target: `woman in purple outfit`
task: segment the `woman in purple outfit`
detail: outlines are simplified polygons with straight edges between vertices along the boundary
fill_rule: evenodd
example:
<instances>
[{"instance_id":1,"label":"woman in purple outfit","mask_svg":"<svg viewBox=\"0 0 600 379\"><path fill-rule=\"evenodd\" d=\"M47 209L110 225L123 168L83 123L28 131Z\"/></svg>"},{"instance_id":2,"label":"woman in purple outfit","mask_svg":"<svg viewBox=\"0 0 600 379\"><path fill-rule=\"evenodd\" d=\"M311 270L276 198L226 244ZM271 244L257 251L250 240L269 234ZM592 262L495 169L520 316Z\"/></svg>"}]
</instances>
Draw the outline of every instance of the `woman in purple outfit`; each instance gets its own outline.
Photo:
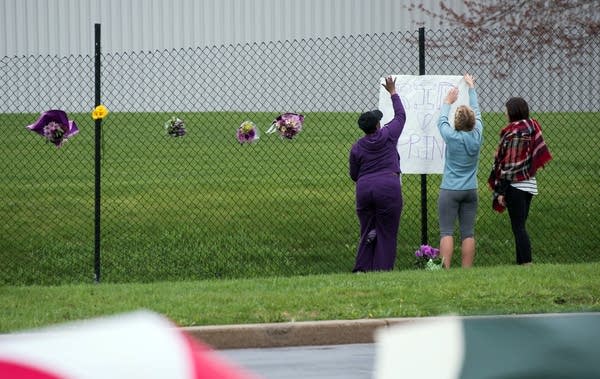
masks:
<instances>
[{"instance_id":1,"label":"woman in purple outfit","mask_svg":"<svg viewBox=\"0 0 600 379\"><path fill-rule=\"evenodd\" d=\"M351 179L356 182L356 210L360 225L360 238L353 272L382 271L392 270L396 259L397 237L403 205L399 157L397 150L397 142L405 124L406 114L399 96L396 92L395 80L389 75L385 80L384 88L390 93L394 111L394 118L382 128L380 121L383 115L381 111L375 110L361 114L358 120L358 125L366 134L351 147L349 158L349 171Z\"/></svg>"}]
</instances>

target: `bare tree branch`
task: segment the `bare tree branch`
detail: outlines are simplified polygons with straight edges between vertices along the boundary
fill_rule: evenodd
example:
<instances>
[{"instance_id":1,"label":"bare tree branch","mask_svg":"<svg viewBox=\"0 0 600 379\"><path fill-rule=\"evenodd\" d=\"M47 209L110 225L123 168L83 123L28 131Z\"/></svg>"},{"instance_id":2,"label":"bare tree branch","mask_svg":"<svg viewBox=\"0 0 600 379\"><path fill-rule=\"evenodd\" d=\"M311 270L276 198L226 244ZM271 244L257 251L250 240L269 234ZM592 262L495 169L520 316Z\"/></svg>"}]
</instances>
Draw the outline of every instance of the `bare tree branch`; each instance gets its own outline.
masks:
<instances>
[{"instance_id":1,"label":"bare tree branch","mask_svg":"<svg viewBox=\"0 0 600 379\"><path fill-rule=\"evenodd\" d=\"M463 0L465 12L460 14L446 1L439 1L440 12L426 8L421 2L417 5L413 3L405 7L410 11L416 11L439 21L439 25L447 25L467 32L465 38L460 41L461 46L457 46L457 40L439 38L426 41L429 47L442 49L445 58L459 58L464 55L464 50L470 50L474 53L491 59L480 63L496 65L498 75L503 75L500 67L518 57L522 59L534 59L539 48L556 49L575 62L577 57L585 47L586 43L600 34L600 5L598 0L508 0L491 3L483 0ZM482 41L494 41L493 50ZM548 67L556 72L556 66Z\"/></svg>"}]
</instances>

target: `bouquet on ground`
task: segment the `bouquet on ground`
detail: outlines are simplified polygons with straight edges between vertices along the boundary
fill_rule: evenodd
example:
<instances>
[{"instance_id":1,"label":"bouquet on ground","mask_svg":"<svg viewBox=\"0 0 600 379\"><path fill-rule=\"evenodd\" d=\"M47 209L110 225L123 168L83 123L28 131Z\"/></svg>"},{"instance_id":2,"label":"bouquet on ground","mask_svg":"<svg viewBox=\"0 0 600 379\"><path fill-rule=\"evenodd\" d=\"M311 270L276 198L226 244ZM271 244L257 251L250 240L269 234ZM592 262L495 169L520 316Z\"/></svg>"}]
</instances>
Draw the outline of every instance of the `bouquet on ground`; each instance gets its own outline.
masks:
<instances>
[{"instance_id":1,"label":"bouquet on ground","mask_svg":"<svg viewBox=\"0 0 600 379\"><path fill-rule=\"evenodd\" d=\"M267 133L278 132L281 138L288 139L293 139L302 129L304 120L304 116L300 114L292 113L283 113L276 118L273 122L271 126L267 131Z\"/></svg>"},{"instance_id":2,"label":"bouquet on ground","mask_svg":"<svg viewBox=\"0 0 600 379\"><path fill-rule=\"evenodd\" d=\"M244 121L238 128L236 134L237 139L241 144L246 143L250 143L254 142L259 139L259 134L260 134L258 129L254 123L250 121Z\"/></svg>"},{"instance_id":3,"label":"bouquet on ground","mask_svg":"<svg viewBox=\"0 0 600 379\"><path fill-rule=\"evenodd\" d=\"M443 269L443 257L441 257L439 249L432 247L428 245L421 245L420 248L415 251L415 257L416 259L415 264L418 268L427 270L431 271Z\"/></svg>"},{"instance_id":4,"label":"bouquet on ground","mask_svg":"<svg viewBox=\"0 0 600 379\"><path fill-rule=\"evenodd\" d=\"M167 134L174 137L184 136L186 134L185 125L184 121L180 119L173 116L173 117L164 124L164 128L165 128Z\"/></svg>"},{"instance_id":5,"label":"bouquet on ground","mask_svg":"<svg viewBox=\"0 0 600 379\"><path fill-rule=\"evenodd\" d=\"M59 149L66 140L79 132L76 124L73 120L69 120L66 112L59 110L50 110L41 114L41 115L35 123L27 126L28 129L44 137L49 142L53 144Z\"/></svg>"}]
</instances>

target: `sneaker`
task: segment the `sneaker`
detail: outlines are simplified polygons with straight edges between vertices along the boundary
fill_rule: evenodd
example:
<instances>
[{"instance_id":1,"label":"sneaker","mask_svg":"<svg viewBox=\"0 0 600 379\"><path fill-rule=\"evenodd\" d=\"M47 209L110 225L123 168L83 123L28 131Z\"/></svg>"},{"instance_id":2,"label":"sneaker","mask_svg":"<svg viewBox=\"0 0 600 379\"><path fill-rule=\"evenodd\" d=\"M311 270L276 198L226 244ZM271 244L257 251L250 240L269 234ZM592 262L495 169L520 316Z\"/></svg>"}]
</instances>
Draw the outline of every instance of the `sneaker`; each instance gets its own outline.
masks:
<instances>
[{"instance_id":1,"label":"sneaker","mask_svg":"<svg viewBox=\"0 0 600 379\"><path fill-rule=\"evenodd\" d=\"M374 229L372 230L370 230L367 235L366 242L368 244L372 244L376 239L376 230Z\"/></svg>"}]
</instances>

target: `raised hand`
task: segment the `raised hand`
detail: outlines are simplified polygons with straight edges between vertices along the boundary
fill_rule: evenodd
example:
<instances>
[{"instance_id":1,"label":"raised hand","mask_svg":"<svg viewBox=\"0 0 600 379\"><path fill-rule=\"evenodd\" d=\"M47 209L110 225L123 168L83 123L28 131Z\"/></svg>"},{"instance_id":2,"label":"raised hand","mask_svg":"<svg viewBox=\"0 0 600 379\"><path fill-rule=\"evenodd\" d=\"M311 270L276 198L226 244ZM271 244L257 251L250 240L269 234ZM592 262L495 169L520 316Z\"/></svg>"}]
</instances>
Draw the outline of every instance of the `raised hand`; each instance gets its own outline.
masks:
<instances>
[{"instance_id":1,"label":"raised hand","mask_svg":"<svg viewBox=\"0 0 600 379\"><path fill-rule=\"evenodd\" d=\"M475 87L474 78L472 75L468 74L464 74L464 79L467 84L469 88L473 88Z\"/></svg>"},{"instance_id":2,"label":"raised hand","mask_svg":"<svg viewBox=\"0 0 600 379\"><path fill-rule=\"evenodd\" d=\"M396 79L391 77L393 76L387 76L385 79L385 84L382 84L383 87L392 95L396 93L395 80Z\"/></svg>"}]
</instances>

